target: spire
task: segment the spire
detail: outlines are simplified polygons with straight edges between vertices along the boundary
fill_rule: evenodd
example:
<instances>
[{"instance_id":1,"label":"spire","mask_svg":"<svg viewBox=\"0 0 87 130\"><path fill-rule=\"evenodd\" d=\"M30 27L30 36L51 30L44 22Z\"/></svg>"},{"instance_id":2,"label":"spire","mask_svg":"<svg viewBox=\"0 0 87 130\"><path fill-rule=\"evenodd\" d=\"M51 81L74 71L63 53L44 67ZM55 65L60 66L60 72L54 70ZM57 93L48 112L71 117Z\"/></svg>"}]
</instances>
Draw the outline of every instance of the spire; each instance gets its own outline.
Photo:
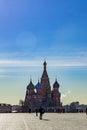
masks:
<instances>
[{"instance_id":1,"label":"spire","mask_svg":"<svg viewBox=\"0 0 87 130\"><path fill-rule=\"evenodd\" d=\"M39 77L38 79L38 84L39 82Z\"/></svg>"},{"instance_id":2,"label":"spire","mask_svg":"<svg viewBox=\"0 0 87 130\"><path fill-rule=\"evenodd\" d=\"M30 74L30 82L32 82L32 78Z\"/></svg>"},{"instance_id":3,"label":"spire","mask_svg":"<svg viewBox=\"0 0 87 130\"><path fill-rule=\"evenodd\" d=\"M44 67L42 77L44 79L49 79L48 76L46 68L47 63L45 62L47 61L44 61L43 66Z\"/></svg>"},{"instance_id":4,"label":"spire","mask_svg":"<svg viewBox=\"0 0 87 130\"><path fill-rule=\"evenodd\" d=\"M55 76L55 82L57 82L57 76Z\"/></svg>"},{"instance_id":5,"label":"spire","mask_svg":"<svg viewBox=\"0 0 87 130\"><path fill-rule=\"evenodd\" d=\"M46 71L46 66L47 64L45 60L43 64L44 66L44 71Z\"/></svg>"},{"instance_id":6,"label":"spire","mask_svg":"<svg viewBox=\"0 0 87 130\"><path fill-rule=\"evenodd\" d=\"M41 83L43 87L43 95L45 95L48 89L50 90L51 89L50 84L49 78L47 73L46 66L47 64L45 60L43 64L44 68L41 79Z\"/></svg>"}]
</instances>

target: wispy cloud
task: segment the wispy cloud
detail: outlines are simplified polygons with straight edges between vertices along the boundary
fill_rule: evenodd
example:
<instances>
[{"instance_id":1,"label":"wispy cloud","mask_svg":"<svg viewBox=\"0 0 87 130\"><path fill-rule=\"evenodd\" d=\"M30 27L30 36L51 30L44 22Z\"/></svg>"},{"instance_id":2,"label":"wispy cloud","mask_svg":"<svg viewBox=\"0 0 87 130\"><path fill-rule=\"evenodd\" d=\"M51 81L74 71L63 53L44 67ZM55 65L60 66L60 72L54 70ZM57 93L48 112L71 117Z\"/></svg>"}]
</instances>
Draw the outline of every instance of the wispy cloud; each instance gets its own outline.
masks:
<instances>
[{"instance_id":1,"label":"wispy cloud","mask_svg":"<svg viewBox=\"0 0 87 130\"><path fill-rule=\"evenodd\" d=\"M32 60L0 60L0 66L2 67L6 67L10 66L14 67L21 66L21 67L26 66L42 66L43 60L42 58L42 60L40 59L36 60L36 59ZM65 66L70 67L68 66L75 67L75 66L78 67L83 66L87 66L87 58L85 59L80 59L76 61L76 60L71 59L69 60L70 59L67 60L59 58L56 58L56 60L48 60L50 59L47 60L48 66L61 66L59 67Z\"/></svg>"},{"instance_id":2,"label":"wispy cloud","mask_svg":"<svg viewBox=\"0 0 87 130\"><path fill-rule=\"evenodd\" d=\"M27 61L23 60L25 61L21 60L0 60L0 66L6 67L9 66L14 66L12 67L17 66L41 66L41 63L43 62L37 61Z\"/></svg>"}]
</instances>

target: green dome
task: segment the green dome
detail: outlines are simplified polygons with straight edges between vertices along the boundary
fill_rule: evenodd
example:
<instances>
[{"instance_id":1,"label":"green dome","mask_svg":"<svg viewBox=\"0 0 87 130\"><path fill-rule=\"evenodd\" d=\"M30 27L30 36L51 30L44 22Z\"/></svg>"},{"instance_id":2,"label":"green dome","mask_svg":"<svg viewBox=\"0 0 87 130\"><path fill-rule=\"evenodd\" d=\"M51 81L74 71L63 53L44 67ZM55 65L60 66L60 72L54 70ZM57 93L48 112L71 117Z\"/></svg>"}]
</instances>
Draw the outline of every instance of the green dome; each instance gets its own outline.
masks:
<instances>
[{"instance_id":1,"label":"green dome","mask_svg":"<svg viewBox=\"0 0 87 130\"><path fill-rule=\"evenodd\" d=\"M28 90L34 90L35 88L34 84L33 84L31 80L29 84L27 87Z\"/></svg>"}]
</instances>

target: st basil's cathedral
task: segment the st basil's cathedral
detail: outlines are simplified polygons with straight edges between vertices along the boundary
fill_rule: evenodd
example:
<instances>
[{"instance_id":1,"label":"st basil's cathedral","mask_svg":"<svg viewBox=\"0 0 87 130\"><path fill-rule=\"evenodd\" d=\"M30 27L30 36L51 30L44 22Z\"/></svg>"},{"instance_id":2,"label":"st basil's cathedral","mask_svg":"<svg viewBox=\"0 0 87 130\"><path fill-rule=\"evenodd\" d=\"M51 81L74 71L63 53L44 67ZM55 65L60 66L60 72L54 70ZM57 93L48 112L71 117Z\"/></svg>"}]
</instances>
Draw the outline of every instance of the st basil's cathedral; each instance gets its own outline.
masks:
<instances>
[{"instance_id":1,"label":"st basil's cathedral","mask_svg":"<svg viewBox=\"0 0 87 130\"><path fill-rule=\"evenodd\" d=\"M41 106L43 106L45 109L46 110L48 111L56 109L57 111L60 107L61 109L62 104L60 100L61 98L61 93L59 92L59 88L60 86L57 80L57 78L55 81L51 90L51 87L49 79L47 72L46 66L47 66L46 60L45 62L44 60L43 67L43 72L41 77L41 81L37 81L39 82L35 85L33 83L31 78L30 81L30 82L27 87L26 92L24 103L24 111L27 112L28 112L30 108L33 111L35 111L36 107L37 109Z\"/></svg>"}]
</instances>

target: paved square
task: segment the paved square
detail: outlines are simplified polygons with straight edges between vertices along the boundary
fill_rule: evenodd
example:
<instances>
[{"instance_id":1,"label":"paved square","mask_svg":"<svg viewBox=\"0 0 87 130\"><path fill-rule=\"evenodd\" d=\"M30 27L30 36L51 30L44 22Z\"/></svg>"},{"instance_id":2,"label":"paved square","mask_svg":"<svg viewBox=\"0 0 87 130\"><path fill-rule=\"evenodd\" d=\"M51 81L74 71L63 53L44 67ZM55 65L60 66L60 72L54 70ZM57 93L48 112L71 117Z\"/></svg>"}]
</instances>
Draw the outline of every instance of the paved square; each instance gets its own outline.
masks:
<instances>
[{"instance_id":1,"label":"paved square","mask_svg":"<svg viewBox=\"0 0 87 130\"><path fill-rule=\"evenodd\" d=\"M60 113L62 114L56 113L45 113L43 116L43 120L39 120L39 115L36 117L35 113L30 113L32 114L26 113L12 113L6 114L2 113L4 114L0 114L0 130L87 130L87 115L84 113Z\"/></svg>"}]
</instances>

